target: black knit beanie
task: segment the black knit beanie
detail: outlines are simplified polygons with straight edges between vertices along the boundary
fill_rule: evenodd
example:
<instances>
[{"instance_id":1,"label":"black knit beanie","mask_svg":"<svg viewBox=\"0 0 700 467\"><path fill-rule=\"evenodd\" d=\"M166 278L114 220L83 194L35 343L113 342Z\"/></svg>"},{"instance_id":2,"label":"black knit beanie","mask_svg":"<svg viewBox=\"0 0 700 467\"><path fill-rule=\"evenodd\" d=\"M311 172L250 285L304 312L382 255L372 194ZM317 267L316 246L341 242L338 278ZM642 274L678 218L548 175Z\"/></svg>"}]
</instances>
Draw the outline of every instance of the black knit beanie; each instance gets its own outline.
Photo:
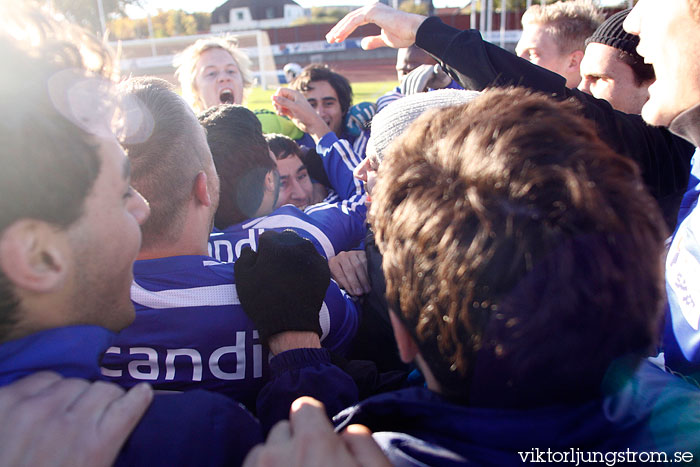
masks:
<instances>
[{"instance_id":1,"label":"black knit beanie","mask_svg":"<svg viewBox=\"0 0 700 467\"><path fill-rule=\"evenodd\" d=\"M639 40L638 36L632 35L624 31L623 26L624 20L632 9L626 9L611 16L602 23L592 35L585 42L585 46L592 42L599 43L621 50L628 53L638 60L643 63L643 60L636 50Z\"/></svg>"}]
</instances>

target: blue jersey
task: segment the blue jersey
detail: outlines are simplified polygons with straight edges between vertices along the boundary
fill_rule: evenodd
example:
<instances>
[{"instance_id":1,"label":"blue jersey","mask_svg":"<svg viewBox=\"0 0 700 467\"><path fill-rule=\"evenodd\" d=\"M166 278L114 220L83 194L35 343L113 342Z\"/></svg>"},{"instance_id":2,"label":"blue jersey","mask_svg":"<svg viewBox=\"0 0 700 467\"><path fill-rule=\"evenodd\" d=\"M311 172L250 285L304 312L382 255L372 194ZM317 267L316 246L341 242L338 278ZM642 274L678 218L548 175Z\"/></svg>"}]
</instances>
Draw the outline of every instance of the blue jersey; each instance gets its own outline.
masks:
<instances>
[{"instance_id":1,"label":"blue jersey","mask_svg":"<svg viewBox=\"0 0 700 467\"><path fill-rule=\"evenodd\" d=\"M666 259L666 286L668 301L664 345L666 364L675 371L700 378L700 280L700 211L697 206L700 189L700 162L696 153L693 159L688 190L682 200L678 215L679 223Z\"/></svg>"},{"instance_id":2,"label":"blue jersey","mask_svg":"<svg viewBox=\"0 0 700 467\"><path fill-rule=\"evenodd\" d=\"M363 131L356 138L352 138L347 135L343 135L339 138L334 132L330 132L323 136L315 146L317 152L321 159L333 192L325 201L346 200L355 195L364 194L364 184L353 177L353 171L362 161L365 157L366 147L369 137L369 131ZM306 133L303 138L296 142L301 146L314 147L313 139Z\"/></svg>"},{"instance_id":3,"label":"blue jersey","mask_svg":"<svg viewBox=\"0 0 700 467\"><path fill-rule=\"evenodd\" d=\"M180 391L200 388L225 394L253 408L257 394L269 377L268 352L260 341L257 330L244 312L237 295L232 263L221 263L208 256L178 256L174 257L135 261L131 297L137 311L134 323L122 331L105 354L102 363L102 372L105 377L124 386L131 386L143 381L150 382L156 389ZM342 354L346 351L359 323L356 305L332 281L319 314L319 319L322 331L321 343L325 348Z\"/></svg>"},{"instance_id":4,"label":"blue jersey","mask_svg":"<svg viewBox=\"0 0 700 467\"><path fill-rule=\"evenodd\" d=\"M365 150L368 138L368 133L364 132L359 135L352 147L347 140L338 138L332 131L323 136L316 146L317 153L321 156L324 168L332 187L342 200L348 199L355 195L364 193L363 182L355 178L353 174L354 169L361 163L365 156Z\"/></svg>"},{"instance_id":5,"label":"blue jersey","mask_svg":"<svg viewBox=\"0 0 700 467\"><path fill-rule=\"evenodd\" d=\"M211 234L209 242L209 254L222 262L232 262L238 259L243 248L248 246L257 251L257 238L266 230L284 231L289 228L312 242L320 254L327 258L331 258L340 252L351 250L363 241L366 231L365 217L367 209L365 203L366 196L356 196L339 203L321 203L307 207L304 212L291 205L282 206L268 215L231 226L223 230L216 230Z\"/></svg>"}]
</instances>

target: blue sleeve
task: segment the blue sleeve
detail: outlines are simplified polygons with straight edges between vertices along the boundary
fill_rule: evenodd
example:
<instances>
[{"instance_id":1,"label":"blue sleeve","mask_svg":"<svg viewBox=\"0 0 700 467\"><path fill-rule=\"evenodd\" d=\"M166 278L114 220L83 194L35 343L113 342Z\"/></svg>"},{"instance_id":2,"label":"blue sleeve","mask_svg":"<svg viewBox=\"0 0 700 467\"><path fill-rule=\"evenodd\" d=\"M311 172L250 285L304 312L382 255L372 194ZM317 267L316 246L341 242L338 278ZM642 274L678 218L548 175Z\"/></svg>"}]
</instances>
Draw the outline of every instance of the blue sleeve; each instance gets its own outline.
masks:
<instances>
[{"instance_id":1,"label":"blue sleeve","mask_svg":"<svg viewBox=\"0 0 700 467\"><path fill-rule=\"evenodd\" d=\"M342 410L358 402L358 390L352 378L337 367L331 363L330 355L326 349L296 349L281 353L273 358L270 362L272 373L272 378L258 395L257 404L257 414L265 433L277 422L288 418L291 405L298 397L307 396L314 397L325 405L327 414L331 417Z\"/></svg>"},{"instance_id":2,"label":"blue sleeve","mask_svg":"<svg viewBox=\"0 0 700 467\"><path fill-rule=\"evenodd\" d=\"M694 172L690 180L696 184L688 191L683 204L693 203L693 207L683 209L679 216L680 223L675 234L666 259L666 287L668 303L664 335L664 348L666 365L673 370L695 378L700 382L700 288L699 284L700 270L700 243L698 235L700 231L700 211L697 207L697 201L700 189ZM693 172L698 170L694 163Z\"/></svg>"},{"instance_id":3,"label":"blue sleeve","mask_svg":"<svg viewBox=\"0 0 700 467\"><path fill-rule=\"evenodd\" d=\"M309 148L313 148L315 145L313 138L307 133L303 133L305 134L300 138L295 140L298 145L301 146Z\"/></svg>"},{"instance_id":4,"label":"blue sleeve","mask_svg":"<svg viewBox=\"0 0 700 467\"><path fill-rule=\"evenodd\" d=\"M317 153L321 156L326 173L333 189L337 192L341 199L347 199L356 194L360 194L364 193L364 188L362 182L354 178L353 171L362 161L363 157L357 154L353 149L348 141L343 139L338 139L334 132L329 132L321 138L316 147Z\"/></svg>"},{"instance_id":5,"label":"blue sleeve","mask_svg":"<svg viewBox=\"0 0 700 467\"><path fill-rule=\"evenodd\" d=\"M388 105L393 102L403 97L404 97L400 90L400 87L397 86L394 90L388 92L379 98L376 102L377 112L379 112Z\"/></svg>"},{"instance_id":6,"label":"blue sleeve","mask_svg":"<svg viewBox=\"0 0 700 467\"><path fill-rule=\"evenodd\" d=\"M346 354L357 331L359 324L359 308L356 302L339 288L335 281L331 281L329 288L327 290L323 305L320 311L319 318L322 331L321 342L324 348L340 355Z\"/></svg>"},{"instance_id":7,"label":"blue sleeve","mask_svg":"<svg viewBox=\"0 0 700 467\"><path fill-rule=\"evenodd\" d=\"M464 90L464 88L458 83L453 79L452 79L449 85L444 88L447 89L451 89Z\"/></svg>"},{"instance_id":8,"label":"blue sleeve","mask_svg":"<svg viewBox=\"0 0 700 467\"><path fill-rule=\"evenodd\" d=\"M319 204L308 207L304 212L313 219L314 223L330 238L336 253L353 249L363 241L367 231L366 222L366 215L367 211L365 194L358 194L338 203L330 204Z\"/></svg>"}]
</instances>

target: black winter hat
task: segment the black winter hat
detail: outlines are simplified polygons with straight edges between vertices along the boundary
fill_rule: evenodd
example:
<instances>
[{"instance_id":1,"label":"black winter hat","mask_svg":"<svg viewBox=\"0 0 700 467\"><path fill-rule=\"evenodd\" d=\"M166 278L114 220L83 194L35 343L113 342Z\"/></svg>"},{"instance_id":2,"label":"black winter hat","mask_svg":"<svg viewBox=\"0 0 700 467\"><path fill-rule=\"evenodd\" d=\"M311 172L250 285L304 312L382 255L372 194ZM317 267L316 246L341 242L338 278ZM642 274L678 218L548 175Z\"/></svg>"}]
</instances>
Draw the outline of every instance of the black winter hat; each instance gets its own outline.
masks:
<instances>
[{"instance_id":1,"label":"black winter hat","mask_svg":"<svg viewBox=\"0 0 700 467\"><path fill-rule=\"evenodd\" d=\"M639 42L638 36L632 35L624 31L623 26L624 20L632 9L626 9L611 16L603 22L589 38L585 42L585 46L592 42L599 43L621 50L628 53L638 60L643 63L642 57L637 53L636 48Z\"/></svg>"}]
</instances>

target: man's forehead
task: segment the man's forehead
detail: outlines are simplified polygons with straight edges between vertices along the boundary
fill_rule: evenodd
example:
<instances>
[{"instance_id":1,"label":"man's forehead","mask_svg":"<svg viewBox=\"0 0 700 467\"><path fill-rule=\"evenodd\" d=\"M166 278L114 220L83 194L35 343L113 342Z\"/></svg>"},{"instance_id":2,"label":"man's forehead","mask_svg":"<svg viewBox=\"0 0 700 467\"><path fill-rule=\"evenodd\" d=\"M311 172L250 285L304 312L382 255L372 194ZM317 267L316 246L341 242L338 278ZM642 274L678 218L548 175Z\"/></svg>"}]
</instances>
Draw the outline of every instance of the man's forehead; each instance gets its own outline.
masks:
<instances>
[{"instance_id":1,"label":"man's forehead","mask_svg":"<svg viewBox=\"0 0 700 467\"><path fill-rule=\"evenodd\" d=\"M618 49L601 43L591 42L586 47L584 55L581 64L581 70L585 67L592 70L600 71L614 63L618 62L623 63L618 57L620 52Z\"/></svg>"},{"instance_id":2,"label":"man's forehead","mask_svg":"<svg viewBox=\"0 0 700 467\"><path fill-rule=\"evenodd\" d=\"M129 158L128 157L124 157L124 159L122 167L122 177L126 180L130 179L131 171L131 163Z\"/></svg>"},{"instance_id":3,"label":"man's forehead","mask_svg":"<svg viewBox=\"0 0 700 467\"><path fill-rule=\"evenodd\" d=\"M114 185L118 180L129 181L131 176L131 163L119 142L114 135L106 137L95 138L99 146L97 152L101 161L100 168L100 176L105 177L110 180L109 185L95 185L92 190L105 190L106 187ZM118 186L120 190L122 185L120 182Z\"/></svg>"},{"instance_id":4,"label":"man's forehead","mask_svg":"<svg viewBox=\"0 0 700 467\"><path fill-rule=\"evenodd\" d=\"M549 33L545 24L535 23L526 23L523 27L522 35L520 40L529 44L536 45L553 41L552 35Z\"/></svg>"},{"instance_id":5,"label":"man's forehead","mask_svg":"<svg viewBox=\"0 0 700 467\"><path fill-rule=\"evenodd\" d=\"M204 50L200 54L197 64L201 70L209 67L220 66L237 65L231 54L226 49L215 47Z\"/></svg>"},{"instance_id":6,"label":"man's forehead","mask_svg":"<svg viewBox=\"0 0 700 467\"><path fill-rule=\"evenodd\" d=\"M313 81L308 85L308 90L304 93L313 93L317 95L312 98L321 99L332 99L337 100L337 94L335 90L329 81L323 80Z\"/></svg>"},{"instance_id":7,"label":"man's forehead","mask_svg":"<svg viewBox=\"0 0 700 467\"><path fill-rule=\"evenodd\" d=\"M408 49L406 54L405 61L412 64L430 64L436 62L429 54L421 49L416 47L412 47Z\"/></svg>"},{"instance_id":8,"label":"man's forehead","mask_svg":"<svg viewBox=\"0 0 700 467\"><path fill-rule=\"evenodd\" d=\"M281 176L287 176L295 173L302 169L306 168L303 163L299 157L295 154L290 154L289 156L282 159L278 159L277 162L278 169L280 172ZM281 174L284 172L284 175Z\"/></svg>"}]
</instances>

